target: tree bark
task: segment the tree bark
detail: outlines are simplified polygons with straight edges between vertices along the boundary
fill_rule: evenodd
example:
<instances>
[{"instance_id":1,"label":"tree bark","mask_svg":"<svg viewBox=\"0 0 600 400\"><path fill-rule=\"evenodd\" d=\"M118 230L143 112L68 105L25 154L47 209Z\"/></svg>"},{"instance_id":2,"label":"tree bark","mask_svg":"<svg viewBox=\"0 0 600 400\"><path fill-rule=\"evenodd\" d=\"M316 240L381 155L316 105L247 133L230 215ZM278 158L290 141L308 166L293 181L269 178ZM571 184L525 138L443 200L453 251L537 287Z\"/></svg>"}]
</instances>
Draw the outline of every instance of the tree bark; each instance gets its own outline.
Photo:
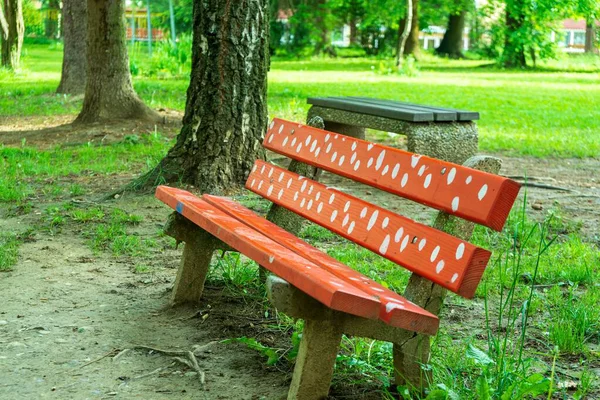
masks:
<instances>
[{"instance_id":1,"label":"tree bark","mask_svg":"<svg viewBox=\"0 0 600 400\"><path fill-rule=\"evenodd\" d=\"M1 65L9 69L14 70L18 68L20 63L20 56L22 47L24 32L24 26L22 0L0 0L0 51L1 55L0 57Z\"/></svg>"},{"instance_id":2,"label":"tree bark","mask_svg":"<svg viewBox=\"0 0 600 400\"><path fill-rule=\"evenodd\" d=\"M87 71L86 48L87 20L87 9L86 2L81 0L63 0L62 18L63 33L63 58L61 80L56 93L76 95L85 93Z\"/></svg>"},{"instance_id":3,"label":"tree bark","mask_svg":"<svg viewBox=\"0 0 600 400\"><path fill-rule=\"evenodd\" d=\"M57 39L59 36L59 18L53 19L47 15L47 16L44 22L45 28L45 37L51 39ZM49 10L54 10L60 12L60 0L50 0L44 5Z\"/></svg>"},{"instance_id":4,"label":"tree bark","mask_svg":"<svg viewBox=\"0 0 600 400\"><path fill-rule=\"evenodd\" d=\"M418 17L419 1L417 0L412 0L412 19L410 27L409 34L406 40L404 51L404 55L412 55L416 59L418 59L420 54L419 33L420 33L419 26L419 15Z\"/></svg>"},{"instance_id":5,"label":"tree bark","mask_svg":"<svg viewBox=\"0 0 600 400\"><path fill-rule=\"evenodd\" d=\"M349 37L350 45L353 46L357 46L359 45L358 34L357 23L358 25L358 18L354 17L352 17L350 21L350 33Z\"/></svg>"},{"instance_id":6,"label":"tree bark","mask_svg":"<svg viewBox=\"0 0 600 400\"><path fill-rule=\"evenodd\" d=\"M463 36L465 24L466 11L461 11L457 14L451 14L449 17L447 29L439 46L435 51L437 54L444 55L454 59L463 58L464 56L462 52L463 46Z\"/></svg>"},{"instance_id":7,"label":"tree bark","mask_svg":"<svg viewBox=\"0 0 600 400\"><path fill-rule=\"evenodd\" d=\"M134 182L132 189L137 190L148 188L162 182L194 184L201 192L218 194L227 192L244 181L256 158L264 158L264 150L261 145L267 122L266 96L268 61L268 0L244 0L235 4L229 1L214 0L194 1L194 21L191 81L187 93L187 101L182 130L178 136L176 144L154 170Z\"/></svg>"},{"instance_id":8,"label":"tree bark","mask_svg":"<svg viewBox=\"0 0 600 400\"><path fill-rule=\"evenodd\" d=\"M527 65L525 55L525 47L523 43L523 39L519 38L518 32L522 26L523 16L521 11L522 7L520 0L515 0L506 3L505 19L506 23L506 31L504 48L502 58L502 65L508 68L525 68Z\"/></svg>"},{"instance_id":9,"label":"tree bark","mask_svg":"<svg viewBox=\"0 0 600 400\"><path fill-rule=\"evenodd\" d=\"M139 98L133 89L129 65L129 59L126 44L124 9L124 0L87 0L87 80L82 110L74 123L89 123L103 120L136 119L151 121L158 121L158 114L146 106Z\"/></svg>"},{"instance_id":10,"label":"tree bark","mask_svg":"<svg viewBox=\"0 0 600 400\"><path fill-rule=\"evenodd\" d=\"M398 47L396 55L396 67L401 68L402 66L405 50L406 43L411 31L413 19L412 16L413 4L413 0L407 0L407 14L403 21L402 20L399 24Z\"/></svg>"},{"instance_id":11,"label":"tree bark","mask_svg":"<svg viewBox=\"0 0 600 400\"><path fill-rule=\"evenodd\" d=\"M599 51L597 47L595 42L596 36L596 28L594 19L589 19L586 21L585 44L585 53L598 54Z\"/></svg>"}]
</instances>

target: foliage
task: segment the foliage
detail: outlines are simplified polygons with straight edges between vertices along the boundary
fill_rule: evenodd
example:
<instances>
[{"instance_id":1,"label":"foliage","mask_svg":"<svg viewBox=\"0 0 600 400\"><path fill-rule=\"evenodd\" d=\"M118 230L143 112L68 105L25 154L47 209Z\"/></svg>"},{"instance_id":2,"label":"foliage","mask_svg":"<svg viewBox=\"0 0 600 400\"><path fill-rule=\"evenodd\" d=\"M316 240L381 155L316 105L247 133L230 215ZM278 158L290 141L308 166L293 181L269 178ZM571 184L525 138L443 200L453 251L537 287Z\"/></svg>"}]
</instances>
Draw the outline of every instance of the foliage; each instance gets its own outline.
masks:
<instances>
[{"instance_id":1,"label":"foliage","mask_svg":"<svg viewBox=\"0 0 600 400\"><path fill-rule=\"evenodd\" d=\"M139 75L151 77L165 78L174 77L188 77L191 69L191 56L192 36L188 34L180 34L176 45L167 40L156 43L153 48L152 56L148 58L145 44L139 42L132 48L131 55L130 69L133 76Z\"/></svg>"},{"instance_id":2,"label":"foliage","mask_svg":"<svg viewBox=\"0 0 600 400\"><path fill-rule=\"evenodd\" d=\"M0 272L9 271L12 267L17 261L18 255L18 249L20 242L16 234L10 233L0 233Z\"/></svg>"},{"instance_id":3,"label":"foliage","mask_svg":"<svg viewBox=\"0 0 600 400\"><path fill-rule=\"evenodd\" d=\"M25 28L25 36L42 36L44 33L44 25L42 15L42 13L36 8L33 0L23 0L22 6L23 12L23 16Z\"/></svg>"}]
</instances>

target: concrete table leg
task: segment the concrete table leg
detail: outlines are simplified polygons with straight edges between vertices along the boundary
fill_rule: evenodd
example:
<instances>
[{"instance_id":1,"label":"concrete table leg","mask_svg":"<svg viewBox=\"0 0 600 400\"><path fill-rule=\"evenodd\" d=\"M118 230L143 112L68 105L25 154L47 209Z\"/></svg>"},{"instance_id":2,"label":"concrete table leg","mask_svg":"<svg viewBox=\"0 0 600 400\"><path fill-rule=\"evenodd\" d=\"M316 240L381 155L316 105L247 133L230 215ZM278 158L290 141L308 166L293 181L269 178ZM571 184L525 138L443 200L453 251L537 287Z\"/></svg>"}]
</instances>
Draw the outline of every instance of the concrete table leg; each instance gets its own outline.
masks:
<instances>
[{"instance_id":1,"label":"concrete table leg","mask_svg":"<svg viewBox=\"0 0 600 400\"><path fill-rule=\"evenodd\" d=\"M365 127L360 126L327 120L325 116L320 115L319 108L312 107L309 111L307 116L307 120L310 120L315 117L319 117L323 118L324 124L324 129L328 131L342 134L348 136L360 139L365 140Z\"/></svg>"}]
</instances>

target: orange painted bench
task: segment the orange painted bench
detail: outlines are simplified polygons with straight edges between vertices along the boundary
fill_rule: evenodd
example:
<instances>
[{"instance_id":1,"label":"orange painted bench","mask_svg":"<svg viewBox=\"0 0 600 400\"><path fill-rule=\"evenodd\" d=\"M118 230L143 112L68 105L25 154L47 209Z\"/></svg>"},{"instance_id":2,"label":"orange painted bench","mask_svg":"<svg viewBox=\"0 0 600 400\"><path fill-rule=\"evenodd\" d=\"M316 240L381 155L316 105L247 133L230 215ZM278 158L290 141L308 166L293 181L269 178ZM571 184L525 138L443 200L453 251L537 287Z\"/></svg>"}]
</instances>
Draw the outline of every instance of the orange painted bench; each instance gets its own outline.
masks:
<instances>
[{"instance_id":1,"label":"orange painted bench","mask_svg":"<svg viewBox=\"0 0 600 400\"><path fill-rule=\"evenodd\" d=\"M263 143L265 148L299 161L437 209L441 211L433 228L386 209L264 161L257 160L246 182L249 190L384 257L414 273L403 297L355 271L231 199L209 195L198 197L184 190L163 186L157 188L156 197L203 231L202 235L184 235L184 260L178 274L173 300L199 300L216 239L245 255L274 274L268 281L270 297L276 307L292 316L305 319L305 326L288 399L316 399L327 395L342 334L365 336L394 343L396 381L407 380L414 384L422 373L418 365L428 362L428 335L435 335L439 326L438 314L445 291L449 290L468 298L473 297L491 253L468 242L474 222L501 231L520 189L516 182L479 169L499 170L498 159L475 157L462 166L276 118L270 125ZM190 286L194 288L192 297L180 295L188 292Z\"/></svg>"}]
</instances>

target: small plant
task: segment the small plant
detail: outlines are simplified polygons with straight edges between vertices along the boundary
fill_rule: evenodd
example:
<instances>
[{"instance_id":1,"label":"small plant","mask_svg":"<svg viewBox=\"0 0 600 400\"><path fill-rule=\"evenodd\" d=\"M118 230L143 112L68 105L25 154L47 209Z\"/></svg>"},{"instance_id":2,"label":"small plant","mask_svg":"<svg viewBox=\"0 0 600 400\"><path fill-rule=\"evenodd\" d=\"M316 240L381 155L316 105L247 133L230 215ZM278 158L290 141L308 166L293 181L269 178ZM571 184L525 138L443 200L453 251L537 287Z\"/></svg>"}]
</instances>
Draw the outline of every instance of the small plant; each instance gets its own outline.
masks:
<instances>
[{"instance_id":1,"label":"small plant","mask_svg":"<svg viewBox=\"0 0 600 400\"><path fill-rule=\"evenodd\" d=\"M276 364L280 358L279 353L282 352L282 349L278 349L266 346L265 346L253 338L249 338L244 336L244 337L228 339L221 342L226 344L233 343L240 343L246 345L250 349L256 351L262 355L267 358L266 364L271 366Z\"/></svg>"},{"instance_id":2,"label":"small plant","mask_svg":"<svg viewBox=\"0 0 600 400\"><path fill-rule=\"evenodd\" d=\"M85 190L81 185L77 184L72 184L71 186L70 184L69 191L70 195L74 197L83 195L85 192Z\"/></svg>"},{"instance_id":3,"label":"small plant","mask_svg":"<svg viewBox=\"0 0 600 400\"><path fill-rule=\"evenodd\" d=\"M74 210L71 214L71 218L75 221L80 222L101 221L105 216L104 212L101 208L95 207L88 209L82 209Z\"/></svg>"},{"instance_id":4,"label":"small plant","mask_svg":"<svg viewBox=\"0 0 600 400\"><path fill-rule=\"evenodd\" d=\"M0 233L0 272L10 271L15 263L16 264L18 257L18 250L20 243L19 239L15 234L11 233Z\"/></svg>"},{"instance_id":5,"label":"small plant","mask_svg":"<svg viewBox=\"0 0 600 400\"><path fill-rule=\"evenodd\" d=\"M241 290L245 294L249 294L249 288L257 285L258 269L256 263L236 252L225 252L220 256L216 256L216 267L211 269L211 275L220 273L219 279L223 280L227 286L229 286L237 291Z\"/></svg>"},{"instance_id":6,"label":"small plant","mask_svg":"<svg viewBox=\"0 0 600 400\"><path fill-rule=\"evenodd\" d=\"M549 336L550 341L555 344L562 353L579 354L584 354L587 350L587 341L600 333L600 291L591 288L586 292L580 295L576 294L577 286L569 289L567 299L561 298L555 303L551 305L550 315Z\"/></svg>"},{"instance_id":7,"label":"small plant","mask_svg":"<svg viewBox=\"0 0 600 400\"><path fill-rule=\"evenodd\" d=\"M147 265L141 264L139 264L134 267L134 273L139 274L146 274L150 272L151 272L151 268Z\"/></svg>"}]
</instances>

